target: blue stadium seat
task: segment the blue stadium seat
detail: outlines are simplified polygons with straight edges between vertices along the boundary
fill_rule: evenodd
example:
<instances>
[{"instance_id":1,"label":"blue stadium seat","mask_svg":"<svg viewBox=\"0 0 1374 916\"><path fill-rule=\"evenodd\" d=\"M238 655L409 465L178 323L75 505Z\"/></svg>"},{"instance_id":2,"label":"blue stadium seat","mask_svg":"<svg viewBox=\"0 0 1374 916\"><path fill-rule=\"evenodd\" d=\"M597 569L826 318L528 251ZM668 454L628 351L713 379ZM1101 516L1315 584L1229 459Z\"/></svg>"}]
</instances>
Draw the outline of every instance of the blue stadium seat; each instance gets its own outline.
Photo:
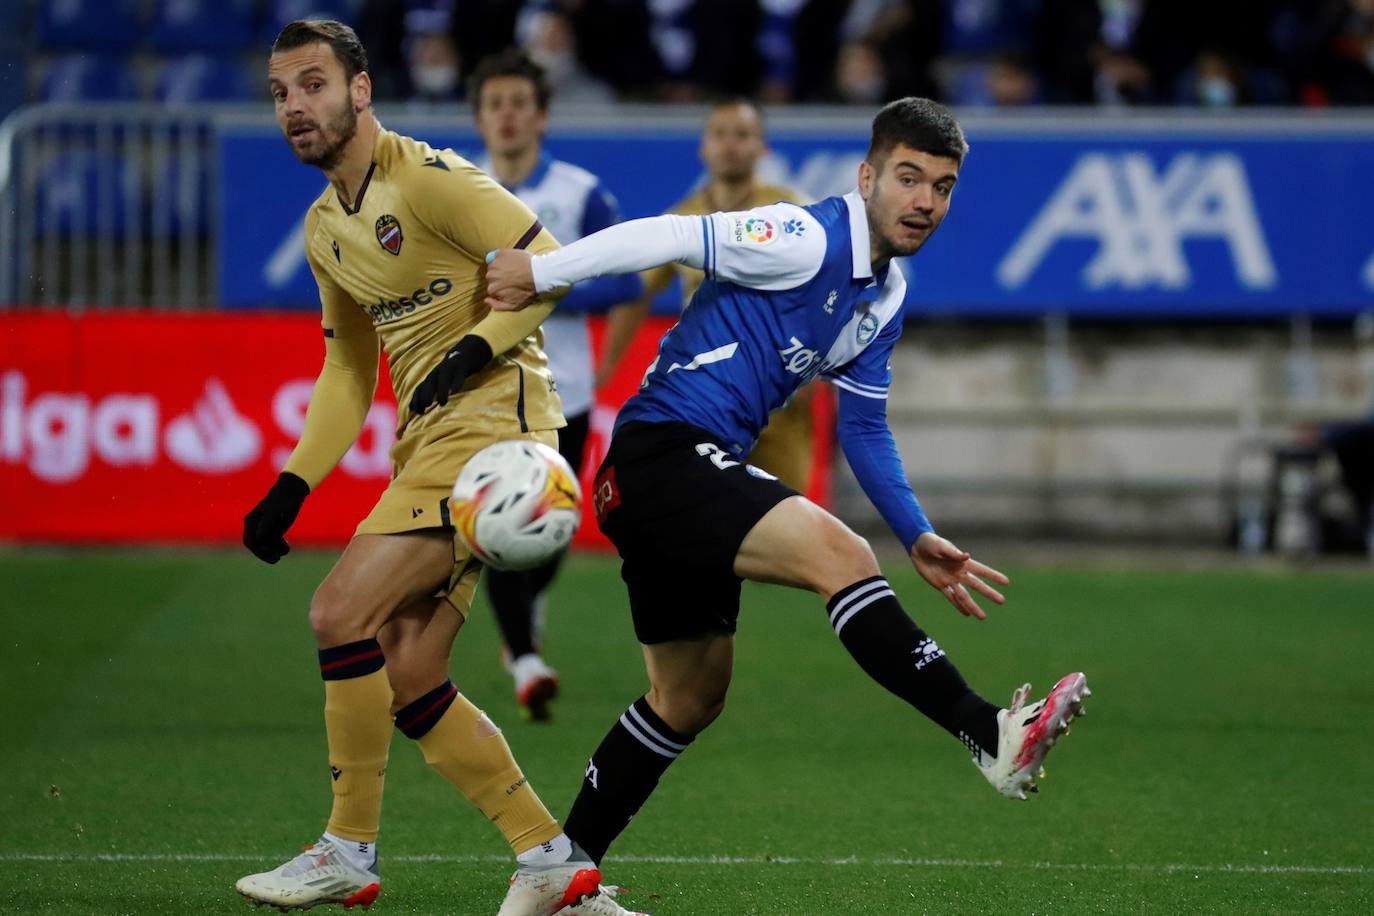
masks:
<instances>
[{"instance_id":1,"label":"blue stadium seat","mask_svg":"<svg viewBox=\"0 0 1374 916\"><path fill-rule=\"evenodd\" d=\"M957 55L978 55L1019 48L1024 45L1040 6L1040 0L949 0L944 5L943 42L945 52Z\"/></svg>"},{"instance_id":2,"label":"blue stadium seat","mask_svg":"<svg viewBox=\"0 0 1374 916\"><path fill-rule=\"evenodd\" d=\"M264 44L269 46L286 24L297 19L335 19L353 24L355 18L352 14L356 6L343 0L269 0L267 17L262 37Z\"/></svg>"},{"instance_id":3,"label":"blue stadium seat","mask_svg":"<svg viewBox=\"0 0 1374 916\"><path fill-rule=\"evenodd\" d=\"M130 62L124 58L87 54L70 54L52 59L43 78L39 93L40 100L50 102L109 101L125 101L138 99L138 92Z\"/></svg>"},{"instance_id":4,"label":"blue stadium seat","mask_svg":"<svg viewBox=\"0 0 1374 916\"><path fill-rule=\"evenodd\" d=\"M141 32L139 19L138 0L43 0L39 3L36 36L39 49L57 50L122 51L132 49L139 41Z\"/></svg>"},{"instance_id":5,"label":"blue stadium seat","mask_svg":"<svg viewBox=\"0 0 1374 916\"><path fill-rule=\"evenodd\" d=\"M89 150L76 150L62 153L55 157L41 170L34 215L36 231L96 235L105 231L114 236L121 236L134 229L132 216L125 206L128 195L137 194L137 164L119 155L99 155ZM112 207L104 226L96 211L100 201L106 202Z\"/></svg>"},{"instance_id":6,"label":"blue stadium seat","mask_svg":"<svg viewBox=\"0 0 1374 916\"><path fill-rule=\"evenodd\" d=\"M150 39L153 49L168 53L195 51L220 51L247 49L256 40L256 0L156 0Z\"/></svg>"},{"instance_id":7,"label":"blue stadium seat","mask_svg":"<svg viewBox=\"0 0 1374 916\"><path fill-rule=\"evenodd\" d=\"M194 54L168 60L159 75L156 93L157 100L169 106L187 105L202 102L237 102L250 100L253 95L246 72L236 61L206 55Z\"/></svg>"}]
</instances>

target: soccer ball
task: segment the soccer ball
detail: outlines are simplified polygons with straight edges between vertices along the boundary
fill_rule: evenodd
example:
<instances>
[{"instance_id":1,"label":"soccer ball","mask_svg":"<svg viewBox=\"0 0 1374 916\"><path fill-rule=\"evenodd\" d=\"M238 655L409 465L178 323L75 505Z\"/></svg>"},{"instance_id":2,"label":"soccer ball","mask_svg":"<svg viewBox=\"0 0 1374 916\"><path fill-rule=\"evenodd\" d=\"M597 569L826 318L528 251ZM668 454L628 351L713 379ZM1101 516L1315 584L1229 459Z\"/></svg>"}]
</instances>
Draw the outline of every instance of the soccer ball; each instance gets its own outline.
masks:
<instances>
[{"instance_id":1,"label":"soccer ball","mask_svg":"<svg viewBox=\"0 0 1374 916\"><path fill-rule=\"evenodd\" d=\"M568 546L579 524L582 498L579 483L571 467L555 449L530 440L509 440L484 447L466 463L455 484L449 506L451 518L462 541L476 558L495 569L520 570L535 568L552 559Z\"/></svg>"}]
</instances>

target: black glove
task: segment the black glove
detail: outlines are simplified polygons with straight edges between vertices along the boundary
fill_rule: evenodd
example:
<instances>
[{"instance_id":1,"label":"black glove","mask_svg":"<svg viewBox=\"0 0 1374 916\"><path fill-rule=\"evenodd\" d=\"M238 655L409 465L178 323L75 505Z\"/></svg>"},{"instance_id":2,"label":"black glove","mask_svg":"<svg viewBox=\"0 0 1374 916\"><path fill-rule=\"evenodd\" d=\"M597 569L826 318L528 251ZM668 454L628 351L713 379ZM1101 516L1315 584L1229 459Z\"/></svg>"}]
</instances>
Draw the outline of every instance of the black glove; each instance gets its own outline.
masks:
<instances>
[{"instance_id":1,"label":"black glove","mask_svg":"<svg viewBox=\"0 0 1374 916\"><path fill-rule=\"evenodd\" d=\"M291 550L283 537L295 520L310 489L303 479L289 472L282 472L262 500L245 516L243 543L257 558L274 565Z\"/></svg>"},{"instance_id":2,"label":"black glove","mask_svg":"<svg viewBox=\"0 0 1374 916\"><path fill-rule=\"evenodd\" d=\"M478 335L467 335L448 351L440 362L417 386L410 401L411 414L418 415L425 413L433 404L446 405L450 395L460 390L470 376L491 361L493 354L489 343Z\"/></svg>"}]
</instances>

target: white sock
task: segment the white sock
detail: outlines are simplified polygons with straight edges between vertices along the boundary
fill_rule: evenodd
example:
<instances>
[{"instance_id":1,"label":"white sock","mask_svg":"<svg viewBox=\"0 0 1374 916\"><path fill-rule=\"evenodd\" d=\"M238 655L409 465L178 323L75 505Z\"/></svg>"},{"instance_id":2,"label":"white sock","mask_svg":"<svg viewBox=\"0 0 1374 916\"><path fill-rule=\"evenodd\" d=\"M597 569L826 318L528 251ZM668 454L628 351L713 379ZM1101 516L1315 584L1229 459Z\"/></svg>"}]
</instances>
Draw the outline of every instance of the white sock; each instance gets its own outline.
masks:
<instances>
[{"instance_id":1,"label":"white sock","mask_svg":"<svg viewBox=\"0 0 1374 916\"><path fill-rule=\"evenodd\" d=\"M332 843L348 863L361 870L376 873L377 851L375 842L350 840L325 832L321 837Z\"/></svg>"},{"instance_id":2,"label":"white sock","mask_svg":"<svg viewBox=\"0 0 1374 916\"><path fill-rule=\"evenodd\" d=\"M518 854L516 858L519 865L526 867L546 867L564 864L570 860L573 850L573 845L565 834L561 833L549 841L537 845Z\"/></svg>"}]
</instances>

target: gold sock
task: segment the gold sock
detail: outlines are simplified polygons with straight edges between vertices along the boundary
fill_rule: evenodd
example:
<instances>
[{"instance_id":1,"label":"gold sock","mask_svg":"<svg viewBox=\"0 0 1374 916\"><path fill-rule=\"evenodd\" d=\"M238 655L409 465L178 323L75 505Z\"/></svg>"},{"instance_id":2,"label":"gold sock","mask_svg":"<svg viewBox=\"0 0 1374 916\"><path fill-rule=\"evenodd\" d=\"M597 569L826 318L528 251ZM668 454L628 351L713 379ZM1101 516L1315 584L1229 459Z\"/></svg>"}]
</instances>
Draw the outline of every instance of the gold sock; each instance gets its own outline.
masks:
<instances>
[{"instance_id":1,"label":"gold sock","mask_svg":"<svg viewBox=\"0 0 1374 916\"><path fill-rule=\"evenodd\" d=\"M461 694L456 694L452 704L424 735L417 739L427 763L457 788L500 829L516 854L558 836L562 829L542 803L522 773L499 729Z\"/></svg>"},{"instance_id":2,"label":"gold sock","mask_svg":"<svg viewBox=\"0 0 1374 916\"><path fill-rule=\"evenodd\" d=\"M375 842L378 836L384 783L393 724L390 709L393 693L386 674L380 648L373 639L321 651L321 665L325 680L325 716L333 794L333 805L327 827L328 833L359 842Z\"/></svg>"}]
</instances>

